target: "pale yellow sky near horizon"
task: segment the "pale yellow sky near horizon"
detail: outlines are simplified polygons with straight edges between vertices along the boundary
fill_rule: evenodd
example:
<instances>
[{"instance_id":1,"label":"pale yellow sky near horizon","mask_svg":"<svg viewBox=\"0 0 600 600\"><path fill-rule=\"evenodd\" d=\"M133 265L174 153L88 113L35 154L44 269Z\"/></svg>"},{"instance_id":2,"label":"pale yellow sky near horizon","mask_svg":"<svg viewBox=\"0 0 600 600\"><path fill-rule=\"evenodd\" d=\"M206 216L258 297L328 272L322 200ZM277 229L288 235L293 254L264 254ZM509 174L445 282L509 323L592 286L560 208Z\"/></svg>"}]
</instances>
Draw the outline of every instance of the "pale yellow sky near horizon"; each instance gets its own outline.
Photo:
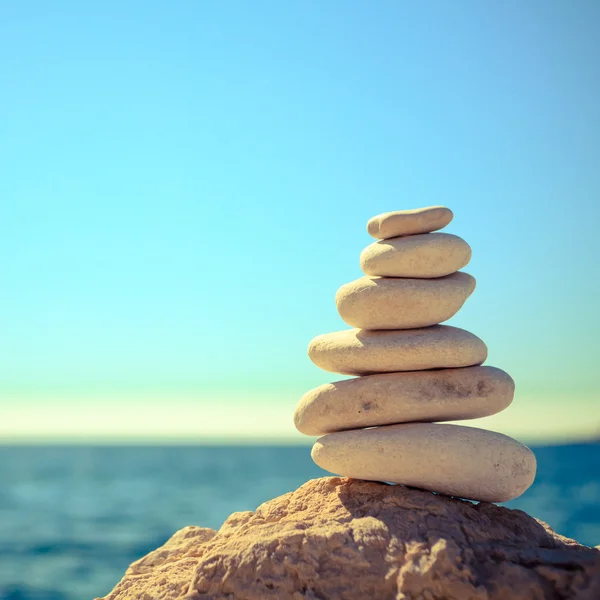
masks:
<instances>
[{"instance_id":1,"label":"pale yellow sky near horizon","mask_svg":"<svg viewBox=\"0 0 600 600\"><path fill-rule=\"evenodd\" d=\"M297 444L310 443L313 438L301 435L294 427L292 417L298 397L285 394L227 397L185 394L173 395L93 394L38 398L34 396L14 398L0 406L0 443L155 443L160 444L187 443L267 443L271 442ZM533 397L519 396L508 409L497 415L459 423L501 432L527 443L547 443L600 437L600 423L597 397L578 397L576 404L564 397Z\"/></svg>"}]
</instances>

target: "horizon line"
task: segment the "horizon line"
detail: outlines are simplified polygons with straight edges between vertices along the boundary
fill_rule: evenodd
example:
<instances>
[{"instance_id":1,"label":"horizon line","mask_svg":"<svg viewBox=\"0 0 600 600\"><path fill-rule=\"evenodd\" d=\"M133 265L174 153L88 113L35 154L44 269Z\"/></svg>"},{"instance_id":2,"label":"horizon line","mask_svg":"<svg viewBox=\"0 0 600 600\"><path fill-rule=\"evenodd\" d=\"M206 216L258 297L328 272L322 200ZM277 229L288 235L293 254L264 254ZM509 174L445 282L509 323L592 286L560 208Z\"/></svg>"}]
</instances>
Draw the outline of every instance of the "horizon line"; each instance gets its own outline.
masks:
<instances>
[{"instance_id":1,"label":"horizon line","mask_svg":"<svg viewBox=\"0 0 600 600\"><path fill-rule=\"evenodd\" d=\"M79 446L83 447L96 446L161 447L193 447L272 446L285 447L310 447L319 436L248 436L222 435L193 437L189 436L163 436L149 435L121 436L117 435L73 436L48 435L36 436L20 435L22 436L0 436L0 447L69 446ZM600 436L572 436L552 436L520 440L526 444L539 447L578 444L600 443Z\"/></svg>"}]
</instances>

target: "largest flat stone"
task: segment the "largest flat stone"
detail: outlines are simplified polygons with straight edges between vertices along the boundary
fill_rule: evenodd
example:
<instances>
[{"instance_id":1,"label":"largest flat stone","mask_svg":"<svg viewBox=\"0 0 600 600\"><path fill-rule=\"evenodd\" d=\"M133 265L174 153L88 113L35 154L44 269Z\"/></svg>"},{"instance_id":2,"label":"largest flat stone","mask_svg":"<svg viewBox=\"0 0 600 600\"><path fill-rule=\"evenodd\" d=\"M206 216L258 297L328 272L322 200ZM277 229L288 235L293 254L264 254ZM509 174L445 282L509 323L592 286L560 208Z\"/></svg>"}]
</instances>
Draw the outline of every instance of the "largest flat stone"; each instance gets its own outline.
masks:
<instances>
[{"instance_id":1,"label":"largest flat stone","mask_svg":"<svg viewBox=\"0 0 600 600\"><path fill-rule=\"evenodd\" d=\"M354 327L365 329L404 329L425 327L438 324L451 318L463 305L475 288L475 279L467 273L459 272L445 277L430 279L364 277L344 285L336 293L336 303L339 314L345 322Z\"/></svg>"},{"instance_id":2,"label":"largest flat stone","mask_svg":"<svg viewBox=\"0 0 600 600\"><path fill-rule=\"evenodd\" d=\"M308 348L309 357L318 366L327 371L353 375L361 375L377 373L463 367L481 364L487 357L487 348L483 341L469 331L449 326L437 325L432 327L404 330L375 331L354 329L320 335L311 341Z\"/></svg>"},{"instance_id":3,"label":"largest flat stone","mask_svg":"<svg viewBox=\"0 0 600 600\"><path fill-rule=\"evenodd\" d=\"M489 366L474 367L369 375L322 385L306 393L299 402L294 415L294 421L298 430L307 435L320 435L343 430L419 421L425 422L473 419L498 413L509 406L514 396L514 380L502 370Z\"/></svg>"},{"instance_id":4,"label":"largest flat stone","mask_svg":"<svg viewBox=\"0 0 600 600\"><path fill-rule=\"evenodd\" d=\"M452 234L440 233L430 233L379 241L367 246L360 255L360 266L364 273L372 276L393 277L426 278L442 277L458 271L468 263L471 257L471 247L461 238Z\"/></svg>"},{"instance_id":5,"label":"largest flat stone","mask_svg":"<svg viewBox=\"0 0 600 600\"><path fill-rule=\"evenodd\" d=\"M414 423L332 433L321 438L313 445L312 456L317 465L330 472L358 479L397 483L468 499L495 502L503 502L519 497L533 482L536 470L535 457L530 449L511 438L502 434L477 428L447 424Z\"/></svg>"}]
</instances>

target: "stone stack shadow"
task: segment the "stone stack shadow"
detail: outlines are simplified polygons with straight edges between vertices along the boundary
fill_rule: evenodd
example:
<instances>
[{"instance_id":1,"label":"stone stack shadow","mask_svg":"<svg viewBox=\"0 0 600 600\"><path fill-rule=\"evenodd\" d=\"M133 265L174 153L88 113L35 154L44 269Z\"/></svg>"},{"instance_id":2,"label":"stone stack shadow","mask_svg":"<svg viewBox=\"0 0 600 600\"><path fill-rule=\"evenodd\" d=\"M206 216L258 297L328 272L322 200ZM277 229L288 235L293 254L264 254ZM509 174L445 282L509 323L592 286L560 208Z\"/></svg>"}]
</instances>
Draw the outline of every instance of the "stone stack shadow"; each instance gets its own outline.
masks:
<instances>
[{"instance_id":1,"label":"stone stack shadow","mask_svg":"<svg viewBox=\"0 0 600 600\"><path fill-rule=\"evenodd\" d=\"M342 286L335 297L340 317L355 329L321 335L312 340L308 350L311 361L324 370L356 377L321 386L306 393L297 406L294 419L297 428L306 435L323 436L313 445L312 460L329 472L353 478L397 483L474 500L503 502L521 495L534 482L536 463L532 450L506 435L481 429L442 422L483 417L505 410L514 398L514 382L508 374L498 368L480 365L487 359L487 347L474 333L441 324L458 312L475 288L475 278L459 270L471 260L471 247L458 236L437 232L451 222L454 214L445 206L387 213L371 218L366 229L377 240L362 251L359 264L366 276Z\"/></svg>"}]
</instances>

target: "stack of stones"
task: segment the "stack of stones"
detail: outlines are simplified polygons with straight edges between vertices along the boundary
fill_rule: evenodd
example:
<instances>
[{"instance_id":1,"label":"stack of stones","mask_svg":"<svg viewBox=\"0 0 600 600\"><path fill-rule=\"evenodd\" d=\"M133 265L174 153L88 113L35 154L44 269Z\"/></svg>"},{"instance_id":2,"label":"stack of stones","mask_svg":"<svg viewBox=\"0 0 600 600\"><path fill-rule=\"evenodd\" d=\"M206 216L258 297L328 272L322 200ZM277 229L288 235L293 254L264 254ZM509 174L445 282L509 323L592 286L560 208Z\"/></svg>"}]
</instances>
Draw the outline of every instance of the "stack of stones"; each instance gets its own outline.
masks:
<instances>
[{"instance_id":1,"label":"stack of stones","mask_svg":"<svg viewBox=\"0 0 600 600\"><path fill-rule=\"evenodd\" d=\"M467 499L500 502L518 497L533 483L537 463L530 449L508 436L482 429L438 422L479 418L503 411L513 400L514 382L506 372L492 366L480 366L488 356L485 343L469 331L439 324L456 314L476 287L474 277L458 270L468 264L472 251L466 242L453 234L433 233L450 223L454 214L446 207L431 207L422 209L387 213L371 218L366 229L377 240L362 251L360 265L366 276L342 286L335 297L339 314L353 329L321 335L311 341L308 351L313 362L324 370L357 377L323 385L304 394L293 417L298 430L308 435L324 435L314 443L312 458L323 469L346 477L402 484Z\"/></svg>"}]
</instances>

